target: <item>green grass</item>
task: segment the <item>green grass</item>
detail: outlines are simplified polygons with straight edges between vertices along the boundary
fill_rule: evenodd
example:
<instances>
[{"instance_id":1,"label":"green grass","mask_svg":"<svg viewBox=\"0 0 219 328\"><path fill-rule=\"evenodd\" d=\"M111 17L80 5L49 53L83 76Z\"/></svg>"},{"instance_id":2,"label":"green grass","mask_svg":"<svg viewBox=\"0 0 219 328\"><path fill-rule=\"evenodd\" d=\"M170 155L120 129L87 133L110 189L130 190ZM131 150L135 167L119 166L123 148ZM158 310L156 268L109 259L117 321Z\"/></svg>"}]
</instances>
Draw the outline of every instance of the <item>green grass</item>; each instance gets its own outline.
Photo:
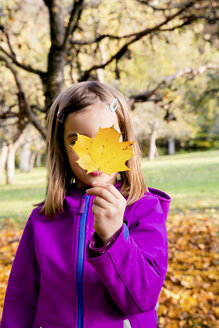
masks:
<instances>
[{"instance_id":1,"label":"green grass","mask_svg":"<svg viewBox=\"0 0 219 328\"><path fill-rule=\"evenodd\" d=\"M23 226L30 214L33 208L33 204L37 203L41 201L45 198L46 182L46 172L45 168L35 168L29 173L20 173L18 169L15 172L14 182L13 185L9 185L3 184L0 185L0 209L1 207L0 216L0 220L10 218L15 222Z\"/></svg>"},{"instance_id":2,"label":"green grass","mask_svg":"<svg viewBox=\"0 0 219 328\"><path fill-rule=\"evenodd\" d=\"M163 156L151 162L146 159L143 160L142 165L144 176L147 186L160 189L167 193L172 197L171 210L172 212L189 210L196 211L205 211L215 213L215 212L219 213L219 151L209 151L205 152L201 152L168 156Z\"/></svg>"},{"instance_id":3,"label":"green grass","mask_svg":"<svg viewBox=\"0 0 219 328\"><path fill-rule=\"evenodd\" d=\"M142 162L142 168L147 186L159 189L169 194L172 198L170 213L183 212L190 210L196 212L204 212L215 215L219 215L219 151L209 151L167 156L163 156L151 162L144 158ZM45 197L46 183L46 172L44 168L35 168L31 173L20 173L18 169L16 171L13 185L0 184L0 219L11 218L16 222L23 226L30 214L33 208L32 204L42 201Z\"/></svg>"}]
</instances>

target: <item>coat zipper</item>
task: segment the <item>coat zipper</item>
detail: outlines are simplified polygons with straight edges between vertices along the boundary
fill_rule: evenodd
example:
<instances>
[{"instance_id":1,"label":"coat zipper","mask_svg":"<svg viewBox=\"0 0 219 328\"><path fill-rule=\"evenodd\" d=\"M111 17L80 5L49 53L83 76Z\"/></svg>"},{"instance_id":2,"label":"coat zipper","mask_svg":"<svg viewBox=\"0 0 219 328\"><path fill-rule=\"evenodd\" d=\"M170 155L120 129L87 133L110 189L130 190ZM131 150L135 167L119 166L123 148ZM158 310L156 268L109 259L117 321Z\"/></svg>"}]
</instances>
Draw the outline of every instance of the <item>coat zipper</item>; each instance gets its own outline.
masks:
<instances>
[{"instance_id":1,"label":"coat zipper","mask_svg":"<svg viewBox=\"0 0 219 328\"><path fill-rule=\"evenodd\" d=\"M78 323L77 328L82 328L83 326L83 311L84 313L83 304L83 273L84 253L85 243L86 225L88 209L89 203L90 195L84 195L86 196L82 196L82 198L79 210L79 214L81 214L80 219L79 225L78 244L77 264L76 275L77 287L78 309Z\"/></svg>"}]
</instances>

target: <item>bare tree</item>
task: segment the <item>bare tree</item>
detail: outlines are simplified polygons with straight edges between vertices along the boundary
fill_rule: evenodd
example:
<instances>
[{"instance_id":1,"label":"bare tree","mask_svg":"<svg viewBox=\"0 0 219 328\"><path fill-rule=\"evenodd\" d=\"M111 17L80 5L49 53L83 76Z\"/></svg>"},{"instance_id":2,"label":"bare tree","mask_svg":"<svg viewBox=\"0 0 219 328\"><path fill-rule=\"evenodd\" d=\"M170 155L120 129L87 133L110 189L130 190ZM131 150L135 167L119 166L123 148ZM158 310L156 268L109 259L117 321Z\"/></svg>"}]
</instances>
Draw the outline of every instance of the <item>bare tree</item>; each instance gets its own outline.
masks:
<instances>
[{"instance_id":1,"label":"bare tree","mask_svg":"<svg viewBox=\"0 0 219 328\"><path fill-rule=\"evenodd\" d=\"M77 71L78 81L98 78L98 72L114 62L116 66L115 74L119 77L119 63L123 58L129 54L130 46L139 41L156 34L183 28L200 20L204 20L210 23L217 21L218 17L218 4L214 1L209 0L165 1L158 1L156 7L153 1L138 0L133 2L145 9L149 9L160 13L159 19L153 26L147 27L147 26L136 32L125 35L102 34L97 35L95 39L79 39L78 36L83 29L83 25L81 19L83 13L93 3L82 0L73 0L70 8L65 7L63 2L59 0L43 0L48 11L50 35L50 46L47 58L46 70L37 69L28 64L17 56L17 51L16 46L12 45L10 32L4 25L0 25L1 35L3 43L0 47L0 51L2 54L0 58L5 64L14 76L18 91L18 101L20 109L19 114L22 120L26 119L32 123L45 138L45 129L37 116L42 113L46 114L49 107L54 98L62 89L64 85L64 70L65 66L71 66L71 70ZM20 81L15 67L37 76L40 78L45 99L45 104L43 108L34 104L29 104L27 97ZM100 57L100 63L96 62L88 68L82 68L80 61L80 53L83 53L85 47L101 52L102 46L102 42L107 38L109 43L117 39L120 45L116 51L107 58L106 55ZM158 102L162 100L162 89L166 83L170 81L170 78L159 83L156 87L138 94L130 97L133 106L134 102L144 101L151 101ZM8 117L15 114L12 108L8 112L3 114L0 118Z\"/></svg>"}]
</instances>

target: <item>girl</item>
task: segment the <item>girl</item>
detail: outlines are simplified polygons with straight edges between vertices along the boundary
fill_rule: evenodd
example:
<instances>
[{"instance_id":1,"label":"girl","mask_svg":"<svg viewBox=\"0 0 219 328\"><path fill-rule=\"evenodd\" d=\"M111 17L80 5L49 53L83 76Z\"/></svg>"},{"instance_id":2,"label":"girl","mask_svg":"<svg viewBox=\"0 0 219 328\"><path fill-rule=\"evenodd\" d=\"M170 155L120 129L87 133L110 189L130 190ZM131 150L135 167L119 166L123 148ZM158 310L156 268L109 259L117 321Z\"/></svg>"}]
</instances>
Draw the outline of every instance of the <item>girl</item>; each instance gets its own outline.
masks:
<instances>
[{"instance_id":1,"label":"girl","mask_svg":"<svg viewBox=\"0 0 219 328\"><path fill-rule=\"evenodd\" d=\"M115 89L98 82L90 81L77 84L67 89L58 96L52 105L48 115L48 156L47 160L48 176L48 190L45 202L33 210L25 227L12 267L5 298L1 328L118 328L127 327L155 328L157 319L155 308L167 269L168 257L168 243L165 223L171 199L168 195L158 190L145 187L140 166L140 154L137 142L133 144L134 157L127 162L129 171L107 175L102 172L94 172L87 174L75 161L79 158L71 147L76 141L76 132L92 138L97 134L99 127L106 128L113 125L122 135L123 141L134 141L129 115L128 106L124 96Z\"/></svg>"}]
</instances>

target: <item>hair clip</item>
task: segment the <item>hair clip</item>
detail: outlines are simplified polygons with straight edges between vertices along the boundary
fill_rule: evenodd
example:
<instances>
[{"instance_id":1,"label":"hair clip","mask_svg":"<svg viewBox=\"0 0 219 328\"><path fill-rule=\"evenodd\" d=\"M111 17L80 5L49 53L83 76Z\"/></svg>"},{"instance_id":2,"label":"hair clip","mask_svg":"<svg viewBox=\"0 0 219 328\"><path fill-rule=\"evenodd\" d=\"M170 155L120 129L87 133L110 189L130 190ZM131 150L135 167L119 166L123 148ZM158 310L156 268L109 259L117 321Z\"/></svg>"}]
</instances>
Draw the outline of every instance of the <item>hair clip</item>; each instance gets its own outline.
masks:
<instances>
[{"instance_id":1,"label":"hair clip","mask_svg":"<svg viewBox=\"0 0 219 328\"><path fill-rule=\"evenodd\" d=\"M118 105L118 101L117 98L114 98L112 102L109 107L111 108L109 109L113 112L115 112L118 107L119 103Z\"/></svg>"},{"instance_id":2,"label":"hair clip","mask_svg":"<svg viewBox=\"0 0 219 328\"><path fill-rule=\"evenodd\" d=\"M64 113L63 113L59 111L58 111L57 115L57 119L59 123L63 123L64 121L64 117L65 119Z\"/></svg>"}]
</instances>

